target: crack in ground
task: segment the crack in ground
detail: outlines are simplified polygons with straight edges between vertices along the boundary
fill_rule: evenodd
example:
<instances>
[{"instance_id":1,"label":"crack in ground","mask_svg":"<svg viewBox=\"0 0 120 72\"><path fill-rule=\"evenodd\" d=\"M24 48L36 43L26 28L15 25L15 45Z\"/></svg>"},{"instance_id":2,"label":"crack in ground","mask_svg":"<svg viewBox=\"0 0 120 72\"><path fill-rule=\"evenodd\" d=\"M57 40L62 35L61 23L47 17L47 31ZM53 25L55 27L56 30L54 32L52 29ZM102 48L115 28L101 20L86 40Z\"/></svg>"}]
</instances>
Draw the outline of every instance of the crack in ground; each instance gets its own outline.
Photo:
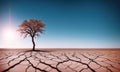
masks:
<instances>
[{"instance_id":1,"label":"crack in ground","mask_svg":"<svg viewBox=\"0 0 120 72\"><path fill-rule=\"evenodd\" d=\"M119 60L116 61L116 62L106 57L103 56L105 55L97 54L93 54L93 55L89 53L75 52L44 52L36 51L38 52L32 51L27 51L29 52L22 51L24 52L19 52L15 54L11 55L4 55L7 57L1 58L0 57L0 61L7 60L8 58L8 61L3 65L8 65L6 69L2 70L2 72L13 72L13 68L14 69L18 66L23 66L23 63L25 67L23 68L26 68L22 70L25 70L21 72L33 72L33 71L30 70L34 70L34 72L65 72L67 71L72 72L100 72L99 70L105 69L105 72L107 71L110 72L120 72L120 67ZM117 66L113 65L115 64L119 64Z\"/></svg>"}]
</instances>

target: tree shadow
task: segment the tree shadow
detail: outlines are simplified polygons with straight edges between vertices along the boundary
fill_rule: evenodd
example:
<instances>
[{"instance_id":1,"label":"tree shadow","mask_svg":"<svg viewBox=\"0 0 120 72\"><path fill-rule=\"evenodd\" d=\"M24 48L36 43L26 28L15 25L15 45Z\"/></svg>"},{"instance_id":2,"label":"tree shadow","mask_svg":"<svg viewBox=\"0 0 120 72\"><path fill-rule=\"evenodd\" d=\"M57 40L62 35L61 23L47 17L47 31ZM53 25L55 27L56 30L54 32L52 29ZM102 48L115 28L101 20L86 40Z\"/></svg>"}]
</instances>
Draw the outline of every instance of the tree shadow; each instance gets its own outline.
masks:
<instances>
[{"instance_id":1,"label":"tree shadow","mask_svg":"<svg viewBox=\"0 0 120 72\"><path fill-rule=\"evenodd\" d=\"M26 51L24 52L51 52L53 51L41 50L28 50Z\"/></svg>"}]
</instances>

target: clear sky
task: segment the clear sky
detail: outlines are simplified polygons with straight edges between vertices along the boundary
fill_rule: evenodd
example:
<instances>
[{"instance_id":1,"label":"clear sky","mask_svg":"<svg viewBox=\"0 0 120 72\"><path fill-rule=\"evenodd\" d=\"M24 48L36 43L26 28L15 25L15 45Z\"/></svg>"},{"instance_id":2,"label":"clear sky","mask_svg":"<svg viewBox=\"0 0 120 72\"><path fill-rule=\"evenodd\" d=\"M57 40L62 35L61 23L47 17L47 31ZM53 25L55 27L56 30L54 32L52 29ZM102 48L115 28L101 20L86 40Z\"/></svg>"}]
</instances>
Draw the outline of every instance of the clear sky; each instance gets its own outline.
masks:
<instances>
[{"instance_id":1,"label":"clear sky","mask_svg":"<svg viewBox=\"0 0 120 72\"><path fill-rule=\"evenodd\" d=\"M36 38L36 43L38 48L102 48L100 47L105 48L111 47L109 48L116 48L114 47L120 48L120 0L0 0L0 32L4 31L7 26L15 27L14 28L14 30L16 30L23 20L28 19L26 20L33 19L39 19L43 21L46 25L44 34L43 34L38 38ZM3 48L23 48L32 47L31 39L29 38L27 38L25 39L21 37L16 32L15 40L9 40L8 44L6 43L4 39L6 37L3 37L1 32L0 43L0 47Z\"/></svg>"}]
</instances>

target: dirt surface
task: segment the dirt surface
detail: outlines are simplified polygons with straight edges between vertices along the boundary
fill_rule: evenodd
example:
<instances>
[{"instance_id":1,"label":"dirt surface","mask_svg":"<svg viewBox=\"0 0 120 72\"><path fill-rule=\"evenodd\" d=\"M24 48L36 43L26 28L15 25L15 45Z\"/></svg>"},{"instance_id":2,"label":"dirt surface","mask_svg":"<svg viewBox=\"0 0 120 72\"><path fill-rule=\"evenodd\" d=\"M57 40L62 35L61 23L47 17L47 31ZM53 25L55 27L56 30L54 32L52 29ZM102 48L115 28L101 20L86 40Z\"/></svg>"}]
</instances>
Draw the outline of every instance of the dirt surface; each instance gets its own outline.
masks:
<instances>
[{"instance_id":1,"label":"dirt surface","mask_svg":"<svg viewBox=\"0 0 120 72\"><path fill-rule=\"evenodd\" d=\"M47 49L40 51L38 51L22 50L18 49L0 49L0 72L120 72L120 49Z\"/></svg>"}]
</instances>

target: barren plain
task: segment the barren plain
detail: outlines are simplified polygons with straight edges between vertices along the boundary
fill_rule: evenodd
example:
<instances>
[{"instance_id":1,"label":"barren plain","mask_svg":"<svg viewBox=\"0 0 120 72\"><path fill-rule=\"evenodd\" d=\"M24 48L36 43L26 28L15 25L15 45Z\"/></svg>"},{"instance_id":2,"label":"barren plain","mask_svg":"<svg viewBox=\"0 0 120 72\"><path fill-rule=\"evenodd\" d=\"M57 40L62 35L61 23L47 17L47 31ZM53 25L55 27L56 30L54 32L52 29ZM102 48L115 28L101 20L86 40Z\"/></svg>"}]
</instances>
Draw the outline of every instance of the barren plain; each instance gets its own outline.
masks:
<instances>
[{"instance_id":1,"label":"barren plain","mask_svg":"<svg viewBox=\"0 0 120 72\"><path fill-rule=\"evenodd\" d=\"M32 51L28 49L0 49L0 72L120 72L120 49L86 49L79 49L75 48L71 49L66 48L68 49L63 48L61 49L55 48L57 49L43 49L35 51Z\"/></svg>"}]
</instances>

